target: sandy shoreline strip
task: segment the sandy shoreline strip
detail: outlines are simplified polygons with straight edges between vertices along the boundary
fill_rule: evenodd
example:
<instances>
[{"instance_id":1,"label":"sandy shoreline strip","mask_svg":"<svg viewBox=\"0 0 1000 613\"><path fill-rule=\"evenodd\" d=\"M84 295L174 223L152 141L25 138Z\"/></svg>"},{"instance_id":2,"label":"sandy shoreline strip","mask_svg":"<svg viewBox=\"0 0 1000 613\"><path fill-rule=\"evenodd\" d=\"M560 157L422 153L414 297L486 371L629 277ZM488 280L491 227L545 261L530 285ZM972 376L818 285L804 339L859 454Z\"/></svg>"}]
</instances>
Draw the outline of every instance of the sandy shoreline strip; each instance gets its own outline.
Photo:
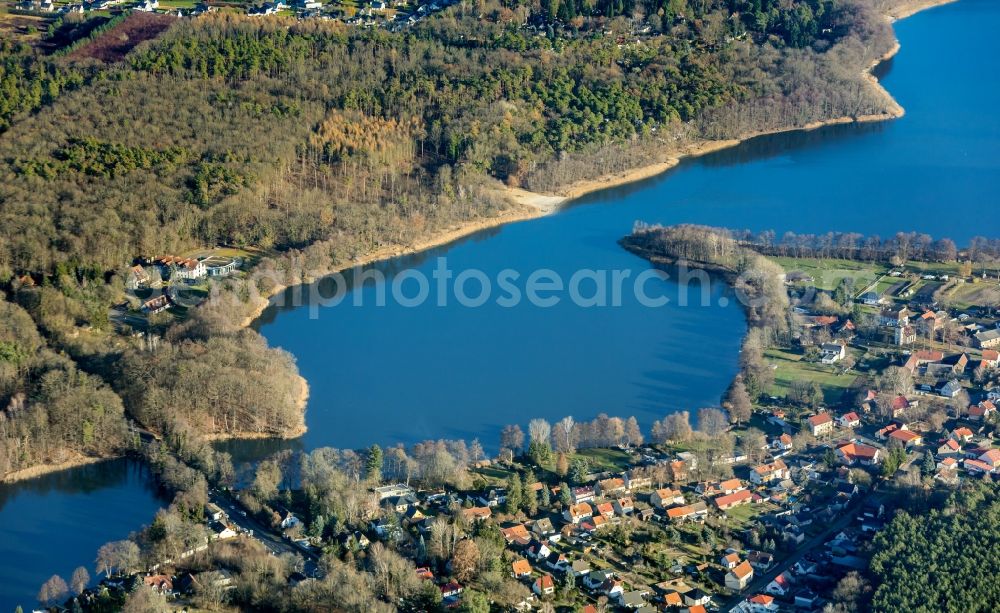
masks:
<instances>
[{"instance_id":1,"label":"sandy shoreline strip","mask_svg":"<svg viewBox=\"0 0 1000 613\"><path fill-rule=\"evenodd\" d=\"M0 484L11 484L32 479L52 473L59 472L69 469L98 463L122 457L118 455L114 455L103 457L81 456L83 455L55 464L45 464L37 465L8 473L0 480Z\"/></svg>"}]
</instances>

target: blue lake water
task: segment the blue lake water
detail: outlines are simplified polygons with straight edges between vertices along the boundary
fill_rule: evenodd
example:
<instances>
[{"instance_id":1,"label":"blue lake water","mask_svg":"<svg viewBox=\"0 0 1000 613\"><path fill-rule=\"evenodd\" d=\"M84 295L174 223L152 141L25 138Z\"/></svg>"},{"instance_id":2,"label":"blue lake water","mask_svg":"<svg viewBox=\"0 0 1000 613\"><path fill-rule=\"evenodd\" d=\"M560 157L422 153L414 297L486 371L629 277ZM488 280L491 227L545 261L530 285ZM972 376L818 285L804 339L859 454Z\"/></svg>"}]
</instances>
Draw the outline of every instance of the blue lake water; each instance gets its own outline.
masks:
<instances>
[{"instance_id":1,"label":"blue lake water","mask_svg":"<svg viewBox=\"0 0 1000 613\"><path fill-rule=\"evenodd\" d=\"M886 235L913 230L952 238L961 244L975 235L1000 236L1000 114L1000 82L987 67L1000 55L1000 42L993 31L1000 20L1000 4L989 0L966 0L919 14L896 25L903 50L882 70L884 84L908 111L904 119L878 124L850 125L756 139L732 149L685 162L660 177L583 197L556 215L487 231L443 248L377 265L390 273L412 267L429 275L442 255L454 271L477 268L493 280L503 268L517 269L523 277L542 267L568 277L579 268L631 270L633 278L649 266L616 245L637 220L667 224L690 222L737 228L820 233L833 230ZM354 308L349 303L319 310L315 320L307 308L268 311L257 324L271 344L292 351L311 387L306 436L289 444L257 441L226 444L237 459L252 459L281 446L304 447L410 443L427 438L480 438L486 449L495 448L500 427L538 417L588 419L603 411L613 415L635 415L645 427L668 412L716 403L737 369L737 352L746 322L722 286L712 285L708 306L679 306L674 282L650 281L648 292L674 298L665 308L646 308L625 291L621 308L584 308L564 302L552 308L481 306ZM142 471L127 463L113 463L60 473L0 489L0 611L33 604L39 585L56 571L67 578L78 564L92 569L97 547L148 523L160 504ZM362 294L369 306L377 288L367 287Z\"/></svg>"},{"instance_id":2,"label":"blue lake water","mask_svg":"<svg viewBox=\"0 0 1000 613\"><path fill-rule=\"evenodd\" d=\"M728 150L689 160L655 178L583 197L555 215L484 232L441 249L376 265L389 277L410 268L430 278L440 256L455 273L472 267L496 282L499 271L510 267L526 276L537 269L552 269L566 281L577 269L630 269L633 278L649 266L615 244L638 220L666 224L689 222L743 229L804 232L851 231L888 236L900 231L918 231L964 243L974 235L1000 235L997 209L1000 180L1000 116L995 112L1000 82L984 77L980 59L997 56L997 42L990 30L1000 11L995 2L972 0L930 11L896 24L903 49L897 59L879 69L885 85L908 111L900 121L842 126L758 138ZM661 309L642 306L628 290L620 308L581 308L565 300L554 308L541 308L524 302L511 309L490 302L479 308L430 303L410 309L390 299L384 307L373 306L378 286L372 283L361 290L364 307L353 306L351 296L337 306L325 308L272 308L256 324L271 344L291 351L312 388L307 417L309 432L292 446L358 447L439 438L480 438L486 449L496 448L498 431L507 423L526 424L532 417L589 419L600 413L637 417L644 427L669 412L715 404L736 372L738 347L746 326L742 314L720 286L713 286L710 305L679 306L676 283L656 281L645 288L673 299ZM237 457L251 457L272 448L267 442L229 444ZM409 281L407 296L417 294L416 282ZM469 282L468 293L477 294L478 282Z\"/></svg>"},{"instance_id":3,"label":"blue lake water","mask_svg":"<svg viewBox=\"0 0 1000 613\"><path fill-rule=\"evenodd\" d=\"M36 606L36 596L42 583L54 574L59 574L68 584L76 566L86 567L94 583L97 579L94 562L98 548L106 542L127 538L131 532L150 522L157 509L166 502L158 494L149 471L142 464L123 459L70 469L11 485L0 485L0 611L11 612L19 603L27 612Z\"/></svg>"}]
</instances>

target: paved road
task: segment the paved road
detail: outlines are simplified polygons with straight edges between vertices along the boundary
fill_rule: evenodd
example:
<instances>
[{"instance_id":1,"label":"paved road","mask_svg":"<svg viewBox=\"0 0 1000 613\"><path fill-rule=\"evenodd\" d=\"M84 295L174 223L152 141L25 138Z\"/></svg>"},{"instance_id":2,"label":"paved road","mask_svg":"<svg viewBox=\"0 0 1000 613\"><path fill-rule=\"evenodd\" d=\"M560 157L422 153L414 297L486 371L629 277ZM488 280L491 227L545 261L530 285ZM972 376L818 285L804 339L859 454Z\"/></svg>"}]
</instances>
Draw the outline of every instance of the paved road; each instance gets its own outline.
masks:
<instances>
[{"instance_id":1,"label":"paved road","mask_svg":"<svg viewBox=\"0 0 1000 613\"><path fill-rule=\"evenodd\" d=\"M852 504L845 509L839 518L827 527L827 529L798 546L794 553L763 575L755 575L754 579L743 592L734 596L721 604L720 611L732 611L748 596L763 592L764 588L779 575L789 569L797 562L808 553L818 550L830 537L847 527L855 520L857 513L866 497L874 494L874 489L866 495L858 496Z\"/></svg>"},{"instance_id":2,"label":"paved road","mask_svg":"<svg viewBox=\"0 0 1000 613\"><path fill-rule=\"evenodd\" d=\"M315 575L319 558L318 554L312 551L306 551L259 522L251 516L244 513L243 509L226 495L212 491L209 496L210 501L220 507L228 516L229 522L248 533L252 532L252 537L260 542L271 552L276 555L290 553L302 558L304 562L305 573L311 576Z\"/></svg>"}]
</instances>

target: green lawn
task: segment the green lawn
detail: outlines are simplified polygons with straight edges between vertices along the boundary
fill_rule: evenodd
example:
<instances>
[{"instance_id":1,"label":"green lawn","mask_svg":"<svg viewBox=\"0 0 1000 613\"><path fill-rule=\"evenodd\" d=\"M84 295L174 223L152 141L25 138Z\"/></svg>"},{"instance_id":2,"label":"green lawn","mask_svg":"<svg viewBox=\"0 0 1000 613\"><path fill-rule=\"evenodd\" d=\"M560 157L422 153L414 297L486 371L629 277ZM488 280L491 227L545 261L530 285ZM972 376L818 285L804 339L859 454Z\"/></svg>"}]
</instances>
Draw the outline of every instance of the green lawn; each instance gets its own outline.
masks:
<instances>
[{"instance_id":1,"label":"green lawn","mask_svg":"<svg viewBox=\"0 0 1000 613\"><path fill-rule=\"evenodd\" d=\"M771 258L784 268L786 272L802 272L813 277L815 288L831 291L837 287L842 279L851 278L855 280L855 287L859 289L873 282L878 276L887 272L885 265L848 260L809 258L773 257Z\"/></svg>"},{"instance_id":2,"label":"green lawn","mask_svg":"<svg viewBox=\"0 0 1000 613\"><path fill-rule=\"evenodd\" d=\"M571 460L579 458L586 459L593 471L625 471L631 464L631 455L618 449L610 448L593 448L591 449L581 449L571 456Z\"/></svg>"},{"instance_id":3,"label":"green lawn","mask_svg":"<svg viewBox=\"0 0 1000 613\"><path fill-rule=\"evenodd\" d=\"M850 389L856 378L855 373L841 374L842 368L836 365L827 365L811 362L805 362L800 354L776 349L767 349L764 356L768 362L776 366L775 373L775 382L769 390L770 395L781 397L787 396L794 382L799 381L814 381L818 383L823 392L825 404L831 405L839 403L846 391Z\"/></svg>"}]
</instances>

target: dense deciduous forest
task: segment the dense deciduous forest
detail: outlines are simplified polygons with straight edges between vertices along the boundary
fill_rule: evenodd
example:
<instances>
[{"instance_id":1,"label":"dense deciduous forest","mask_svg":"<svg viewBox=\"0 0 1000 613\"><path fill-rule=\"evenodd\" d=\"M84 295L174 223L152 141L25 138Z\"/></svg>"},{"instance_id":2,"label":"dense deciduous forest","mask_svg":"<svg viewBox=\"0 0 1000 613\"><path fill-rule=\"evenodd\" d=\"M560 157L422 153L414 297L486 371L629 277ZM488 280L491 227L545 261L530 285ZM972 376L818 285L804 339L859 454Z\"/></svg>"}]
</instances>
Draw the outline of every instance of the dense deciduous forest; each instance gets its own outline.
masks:
<instances>
[{"instance_id":1,"label":"dense deciduous forest","mask_svg":"<svg viewBox=\"0 0 1000 613\"><path fill-rule=\"evenodd\" d=\"M81 372L70 359L60 356L48 349L28 313L17 305L0 300L0 475L39 464L58 464L85 455L103 455L122 451L130 443L121 399L97 377Z\"/></svg>"}]
</instances>

